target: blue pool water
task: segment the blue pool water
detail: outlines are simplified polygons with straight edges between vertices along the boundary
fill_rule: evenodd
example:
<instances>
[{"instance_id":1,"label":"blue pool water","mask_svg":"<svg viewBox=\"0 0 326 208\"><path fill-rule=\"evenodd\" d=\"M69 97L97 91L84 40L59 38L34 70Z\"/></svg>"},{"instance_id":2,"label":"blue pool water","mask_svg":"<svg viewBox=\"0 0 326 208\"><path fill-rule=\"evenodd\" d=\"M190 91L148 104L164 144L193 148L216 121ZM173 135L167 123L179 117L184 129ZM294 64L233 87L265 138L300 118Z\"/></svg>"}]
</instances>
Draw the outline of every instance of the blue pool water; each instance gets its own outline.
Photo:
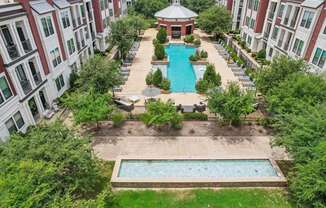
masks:
<instances>
[{"instance_id":1,"label":"blue pool water","mask_svg":"<svg viewBox=\"0 0 326 208\"><path fill-rule=\"evenodd\" d=\"M270 177L277 176L276 171L268 159L254 160L247 160L233 159L231 160L122 160L121 163L118 177L137 178L213 178L242 177Z\"/></svg>"},{"instance_id":2,"label":"blue pool water","mask_svg":"<svg viewBox=\"0 0 326 208\"><path fill-rule=\"evenodd\" d=\"M196 76L194 72L193 67L189 60L190 55L195 54L196 49L192 47L187 47L182 44L169 44L165 49L167 53L169 58L169 62L167 74L168 78L171 82L171 86L170 90L173 92L195 92Z\"/></svg>"}]
</instances>

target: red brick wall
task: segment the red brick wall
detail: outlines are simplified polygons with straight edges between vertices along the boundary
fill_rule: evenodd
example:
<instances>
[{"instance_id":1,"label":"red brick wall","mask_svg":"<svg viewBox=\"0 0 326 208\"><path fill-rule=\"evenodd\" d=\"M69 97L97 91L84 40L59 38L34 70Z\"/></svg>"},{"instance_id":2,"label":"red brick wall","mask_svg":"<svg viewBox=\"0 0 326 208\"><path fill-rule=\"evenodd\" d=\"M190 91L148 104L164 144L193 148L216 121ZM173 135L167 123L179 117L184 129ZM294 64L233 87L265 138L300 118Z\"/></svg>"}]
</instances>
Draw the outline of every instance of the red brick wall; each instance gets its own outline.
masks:
<instances>
[{"instance_id":1,"label":"red brick wall","mask_svg":"<svg viewBox=\"0 0 326 208\"><path fill-rule=\"evenodd\" d=\"M259 4L259 6L256 19L256 24L254 30L255 33L260 33L262 32L265 20L265 17L266 15L269 2L269 0L261 0Z\"/></svg>"},{"instance_id":2,"label":"red brick wall","mask_svg":"<svg viewBox=\"0 0 326 208\"><path fill-rule=\"evenodd\" d=\"M326 0L322 6L322 10L318 18L315 28L313 30L311 38L309 42L309 44L305 55L304 58L307 61L309 61L316 43L317 40L320 32L322 28L324 22L326 18Z\"/></svg>"},{"instance_id":3,"label":"red brick wall","mask_svg":"<svg viewBox=\"0 0 326 208\"><path fill-rule=\"evenodd\" d=\"M120 17L121 13L121 6L119 9L119 4L120 0L113 0L114 12L115 17Z\"/></svg>"},{"instance_id":4,"label":"red brick wall","mask_svg":"<svg viewBox=\"0 0 326 208\"><path fill-rule=\"evenodd\" d=\"M160 27L160 25L163 25L167 27L167 33L170 37L171 35L171 25L177 25L181 26L181 34L182 36L186 35L186 26L190 24L192 24L192 33L194 29L194 20L191 20L183 22L169 21L159 20L158 23L159 21L158 27Z\"/></svg>"},{"instance_id":5,"label":"red brick wall","mask_svg":"<svg viewBox=\"0 0 326 208\"><path fill-rule=\"evenodd\" d=\"M227 10L230 11L232 10L233 2L233 0L227 0Z\"/></svg>"},{"instance_id":6,"label":"red brick wall","mask_svg":"<svg viewBox=\"0 0 326 208\"><path fill-rule=\"evenodd\" d=\"M96 31L100 33L104 31L104 27L102 19L102 17L101 13L99 0L92 0L94 14L96 29Z\"/></svg>"}]
</instances>

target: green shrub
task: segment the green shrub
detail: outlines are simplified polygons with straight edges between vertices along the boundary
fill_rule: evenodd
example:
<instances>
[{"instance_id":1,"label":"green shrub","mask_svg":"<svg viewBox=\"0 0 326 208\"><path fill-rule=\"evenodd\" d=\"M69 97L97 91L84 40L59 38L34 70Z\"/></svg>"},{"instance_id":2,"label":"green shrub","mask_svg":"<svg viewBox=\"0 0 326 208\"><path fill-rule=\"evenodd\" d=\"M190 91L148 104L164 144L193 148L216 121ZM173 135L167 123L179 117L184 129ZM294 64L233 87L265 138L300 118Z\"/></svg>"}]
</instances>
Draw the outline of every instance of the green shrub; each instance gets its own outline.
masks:
<instances>
[{"instance_id":1,"label":"green shrub","mask_svg":"<svg viewBox=\"0 0 326 208\"><path fill-rule=\"evenodd\" d=\"M197 94L198 93L203 94L207 92L209 85L207 81L203 79L199 79L201 80L198 80L195 87L196 87Z\"/></svg>"},{"instance_id":2,"label":"green shrub","mask_svg":"<svg viewBox=\"0 0 326 208\"><path fill-rule=\"evenodd\" d=\"M203 80L204 80L208 83L208 87L217 87L221 85L221 79L220 75L216 73L215 66L212 64L208 64L206 67L206 69L203 76Z\"/></svg>"},{"instance_id":3,"label":"green shrub","mask_svg":"<svg viewBox=\"0 0 326 208\"><path fill-rule=\"evenodd\" d=\"M184 120L192 120L207 121L208 119L208 115L203 113L193 112L189 112L191 113L184 113L183 116Z\"/></svg>"},{"instance_id":4,"label":"green shrub","mask_svg":"<svg viewBox=\"0 0 326 208\"><path fill-rule=\"evenodd\" d=\"M149 72L146 77L145 80L147 85L152 85L153 83L153 73L151 72Z\"/></svg>"},{"instance_id":5,"label":"green shrub","mask_svg":"<svg viewBox=\"0 0 326 208\"><path fill-rule=\"evenodd\" d=\"M246 42L245 41L241 41L240 44L241 47L244 48L246 47Z\"/></svg>"},{"instance_id":6,"label":"green shrub","mask_svg":"<svg viewBox=\"0 0 326 208\"><path fill-rule=\"evenodd\" d=\"M156 38L159 42L160 43L162 44L166 42L167 38L167 34L166 29L162 28L161 27L156 36Z\"/></svg>"},{"instance_id":7,"label":"green shrub","mask_svg":"<svg viewBox=\"0 0 326 208\"><path fill-rule=\"evenodd\" d=\"M158 40L155 38L155 40L154 38L152 42L154 46L157 46L155 45L160 44Z\"/></svg>"},{"instance_id":8,"label":"green shrub","mask_svg":"<svg viewBox=\"0 0 326 208\"><path fill-rule=\"evenodd\" d=\"M74 69L70 75L69 79L70 87L71 88L73 89L78 87L78 83L77 80L79 79L79 75L78 74Z\"/></svg>"},{"instance_id":9,"label":"green shrub","mask_svg":"<svg viewBox=\"0 0 326 208\"><path fill-rule=\"evenodd\" d=\"M153 77L153 82L152 80L153 85L156 85L154 86L159 87L161 85L163 78L163 77L162 73L160 69L158 69L154 72Z\"/></svg>"},{"instance_id":10,"label":"green shrub","mask_svg":"<svg viewBox=\"0 0 326 208\"><path fill-rule=\"evenodd\" d=\"M170 88L170 81L168 79L164 78L163 79L160 87L164 90L168 91Z\"/></svg>"},{"instance_id":11,"label":"green shrub","mask_svg":"<svg viewBox=\"0 0 326 208\"><path fill-rule=\"evenodd\" d=\"M195 39L194 41L194 45L197 47L199 47L201 44L201 40L199 39Z\"/></svg>"},{"instance_id":12,"label":"green shrub","mask_svg":"<svg viewBox=\"0 0 326 208\"><path fill-rule=\"evenodd\" d=\"M206 58L208 57L208 53L205 51L203 49L200 53L200 57L205 59Z\"/></svg>"},{"instance_id":13,"label":"green shrub","mask_svg":"<svg viewBox=\"0 0 326 208\"><path fill-rule=\"evenodd\" d=\"M185 35L184 42L189 43L193 43L194 41L194 36L192 35L187 35L186 37Z\"/></svg>"},{"instance_id":14,"label":"green shrub","mask_svg":"<svg viewBox=\"0 0 326 208\"><path fill-rule=\"evenodd\" d=\"M266 50L265 49L261 49L257 54L256 56L257 60L264 60L266 57Z\"/></svg>"},{"instance_id":15,"label":"green shrub","mask_svg":"<svg viewBox=\"0 0 326 208\"><path fill-rule=\"evenodd\" d=\"M155 57L159 60L163 60L165 57L165 52L164 48L162 44L158 44L156 45L155 46Z\"/></svg>"},{"instance_id":16,"label":"green shrub","mask_svg":"<svg viewBox=\"0 0 326 208\"><path fill-rule=\"evenodd\" d=\"M199 57L195 54L194 54L190 56L189 59L191 61L195 62L199 60Z\"/></svg>"},{"instance_id":17,"label":"green shrub","mask_svg":"<svg viewBox=\"0 0 326 208\"><path fill-rule=\"evenodd\" d=\"M113 126L117 127L122 125L126 119L126 118L123 113L119 112L115 112L117 113L114 113L111 117L113 124Z\"/></svg>"}]
</instances>

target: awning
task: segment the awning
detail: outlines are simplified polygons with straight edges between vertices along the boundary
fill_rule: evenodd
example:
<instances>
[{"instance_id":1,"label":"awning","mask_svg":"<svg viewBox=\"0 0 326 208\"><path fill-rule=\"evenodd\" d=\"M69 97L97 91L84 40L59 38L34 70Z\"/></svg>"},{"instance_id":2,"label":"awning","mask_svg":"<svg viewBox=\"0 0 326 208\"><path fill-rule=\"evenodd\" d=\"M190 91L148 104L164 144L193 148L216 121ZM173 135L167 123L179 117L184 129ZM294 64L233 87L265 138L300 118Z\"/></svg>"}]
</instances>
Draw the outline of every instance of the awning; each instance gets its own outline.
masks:
<instances>
[{"instance_id":1,"label":"awning","mask_svg":"<svg viewBox=\"0 0 326 208\"><path fill-rule=\"evenodd\" d=\"M70 3L65 0L53 0L53 2L59 9L63 9L69 7L70 7Z\"/></svg>"},{"instance_id":2,"label":"awning","mask_svg":"<svg viewBox=\"0 0 326 208\"><path fill-rule=\"evenodd\" d=\"M324 3L324 0L305 0L301 5L301 6L306 7L313 8L317 8Z\"/></svg>"},{"instance_id":3,"label":"awning","mask_svg":"<svg viewBox=\"0 0 326 208\"><path fill-rule=\"evenodd\" d=\"M33 10L39 14L43 14L48 13L54 11L54 9L51 5L44 1L40 2L41 1L35 2L31 1L30 3L32 8L33 8Z\"/></svg>"}]
</instances>

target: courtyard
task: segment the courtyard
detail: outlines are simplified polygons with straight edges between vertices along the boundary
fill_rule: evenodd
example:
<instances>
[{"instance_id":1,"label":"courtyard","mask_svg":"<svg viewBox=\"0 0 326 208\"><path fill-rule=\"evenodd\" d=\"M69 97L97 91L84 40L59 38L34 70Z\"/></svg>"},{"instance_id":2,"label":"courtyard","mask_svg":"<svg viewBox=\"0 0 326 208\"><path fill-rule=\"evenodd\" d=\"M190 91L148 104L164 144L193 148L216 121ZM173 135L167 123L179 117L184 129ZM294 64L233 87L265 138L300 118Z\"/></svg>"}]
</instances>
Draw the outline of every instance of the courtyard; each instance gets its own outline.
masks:
<instances>
[{"instance_id":1,"label":"courtyard","mask_svg":"<svg viewBox=\"0 0 326 208\"><path fill-rule=\"evenodd\" d=\"M142 96L142 91L147 88L145 81L146 75L151 71L152 67L151 63L154 52L153 40L157 33L157 29L150 28L145 31L141 41L140 46L132 64L129 68L130 68L130 75L127 81L122 87L122 91L116 94L119 96L124 97L136 96L140 97L140 101L135 104L135 106L144 106L144 101L146 97ZM209 36L205 33L199 30L195 30L194 32L196 36L200 37L201 41L201 45L199 50L203 50L207 51L208 55L207 61L215 65L216 72L220 73L222 84L222 86L226 86L228 82L233 81L239 82L238 80L234 75L231 70L228 66L226 61L220 56L215 48L213 43L209 40ZM206 100L205 96L195 93L170 93L168 94L161 94L155 97L161 99L165 101L171 98L176 104L189 105L198 104L198 103ZM181 40L177 41L173 40L169 43L184 43Z\"/></svg>"}]
</instances>

